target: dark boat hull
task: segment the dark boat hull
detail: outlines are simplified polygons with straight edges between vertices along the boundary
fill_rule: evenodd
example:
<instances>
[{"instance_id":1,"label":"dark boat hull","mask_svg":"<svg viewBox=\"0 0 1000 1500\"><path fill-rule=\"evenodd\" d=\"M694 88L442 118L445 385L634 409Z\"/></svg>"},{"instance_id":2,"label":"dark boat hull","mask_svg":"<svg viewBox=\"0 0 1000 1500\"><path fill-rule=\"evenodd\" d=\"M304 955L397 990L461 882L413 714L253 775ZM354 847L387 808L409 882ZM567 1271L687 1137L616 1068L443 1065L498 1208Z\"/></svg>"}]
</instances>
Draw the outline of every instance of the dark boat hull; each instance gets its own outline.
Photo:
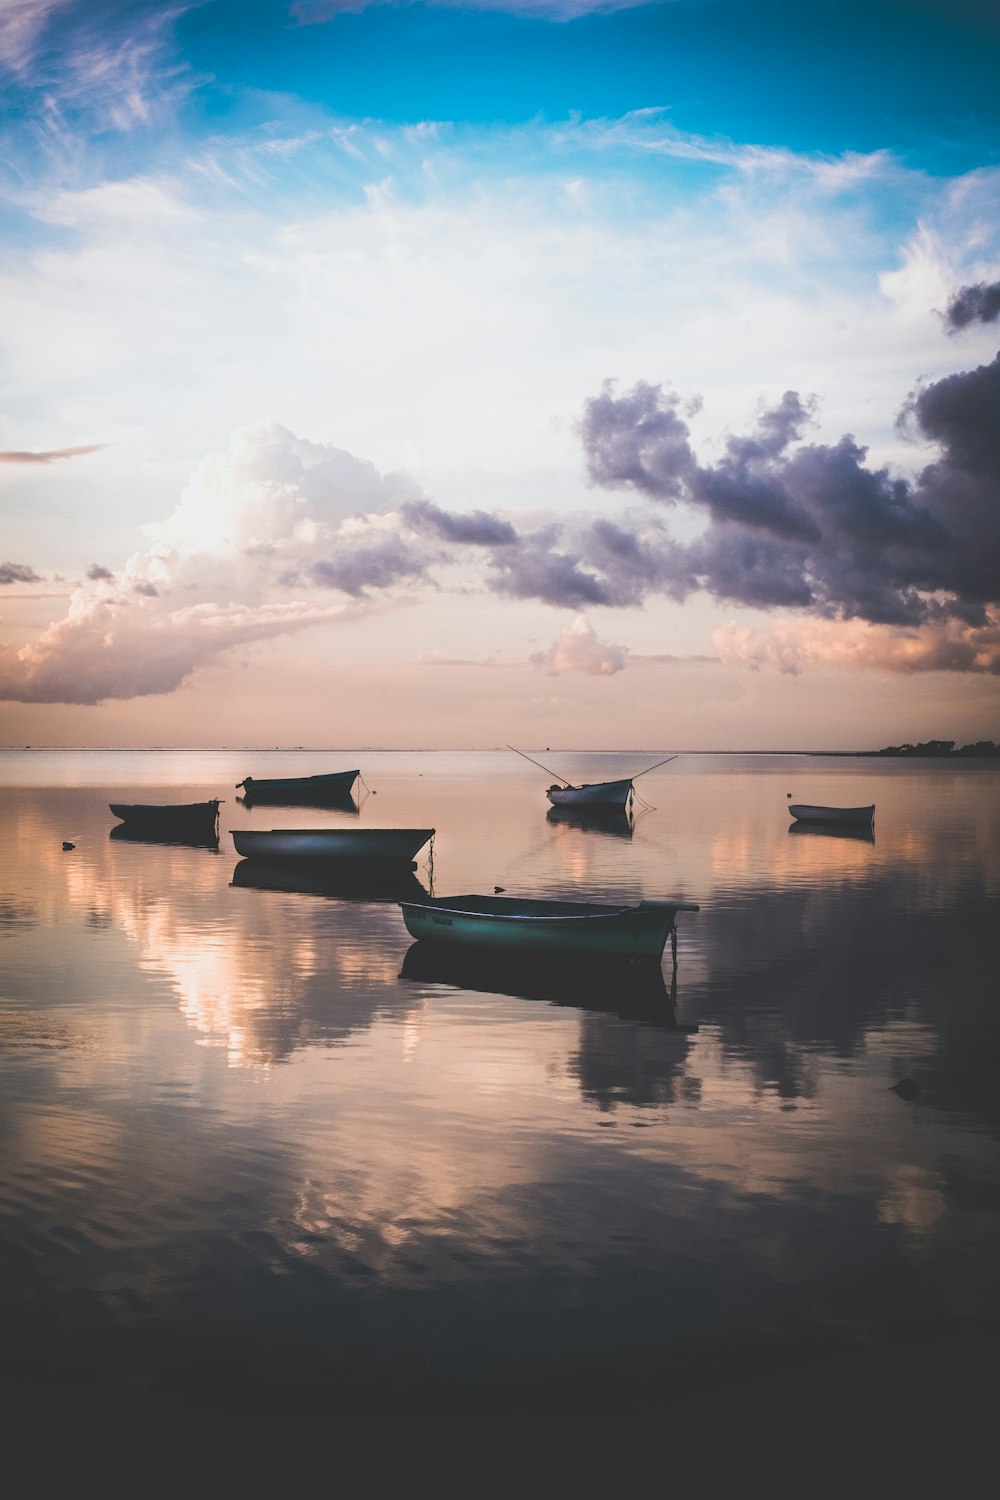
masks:
<instances>
[{"instance_id":1,"label":"dark boat hull","mask_svg":"<svg viewBox=\"0 0 1000 1500\"><path fill-rule=\"evenodd\" d=\"M679 910L698 911L698 905L680 900L662 901L644 900L632 907L592 903L510 898L474 894L400 904L406 929L416 940L455 947L531 954L561 952L660 958Z\"/></svg>"},{"instance_id":2,"label":"dark boat hull","mask_svg":"<svg viewBox=\"0 0 1000 1500\"><path fill-rule=\"evenodd\" d=\"M417 854L434 836L435 829L399 829L342 827L338 828L258 830L232 829L231 833L237 853L247 858L273 859L280 858L330 861L341 860L356 862L412 862Z\"/></svg>"},{"instance_id":3,"label":"dark boat hull","mask_svg":"<svg viewBox=\"0 0 1000 1500\"><path fill-rule=\"evenodd\" d=\"M352 790L360 774L358 769L318 775L300 778L254 778L249 776L236 786L243 789L245 802L278 805L328 805L353 803Z\"/></svg>"}]
</instances>

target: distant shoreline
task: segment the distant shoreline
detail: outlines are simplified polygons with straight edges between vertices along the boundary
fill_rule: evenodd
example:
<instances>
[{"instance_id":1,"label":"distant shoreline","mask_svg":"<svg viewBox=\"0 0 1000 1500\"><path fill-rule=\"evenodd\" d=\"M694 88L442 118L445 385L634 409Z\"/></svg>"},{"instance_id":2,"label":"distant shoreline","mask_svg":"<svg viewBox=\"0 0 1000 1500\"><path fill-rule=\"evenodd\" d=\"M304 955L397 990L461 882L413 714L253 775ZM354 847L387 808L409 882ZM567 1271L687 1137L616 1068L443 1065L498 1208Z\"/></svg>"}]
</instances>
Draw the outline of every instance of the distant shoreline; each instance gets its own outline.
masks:
<instances>
[{"instance_id":1,"label":"distant shoreline","mask_svg":"<svg viewBox=\"0 0 1000 1500\"><path fill-rule=\"evenodd\" d=\"M373 746L319 747L289 746L160 746L126 747L116 746L0 745L0 753L133 754L229 754L252 755L288 754L328 755L387 754L497 754L507 747L395 747ZM782 757L912 759L960 762L976 759L1000 759L1000 745L988 741L962 747L946 749L907 745L865 750L789 749L702 749L674 751L677 756L763 756ZM599 750L560 747L547 752L554 755L623 755L646 757L660 753L662 749Z\"/></svg>"}]
</instances>

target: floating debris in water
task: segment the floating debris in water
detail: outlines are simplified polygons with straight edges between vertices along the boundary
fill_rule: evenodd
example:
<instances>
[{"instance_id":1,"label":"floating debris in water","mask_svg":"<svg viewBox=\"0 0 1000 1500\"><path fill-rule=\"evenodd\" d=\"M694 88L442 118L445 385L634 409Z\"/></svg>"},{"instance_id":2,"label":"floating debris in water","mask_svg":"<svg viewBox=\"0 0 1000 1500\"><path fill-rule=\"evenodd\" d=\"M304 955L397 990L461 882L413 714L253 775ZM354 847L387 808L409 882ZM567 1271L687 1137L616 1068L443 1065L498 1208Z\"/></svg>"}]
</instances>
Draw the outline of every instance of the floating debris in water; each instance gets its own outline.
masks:
<instances>
[{"instance_id":1,"label":"floating debris in water","mask_svg":"<svg viewBox=\"0 0 1000 1500\"><path fill-rule=\"evenodd\" d=\"M920 1085L913 1079L909 1077L905 1077L890 1087L892 1091L896 1093L901 1099L910 1100L916 1097L921 1091Z\"/></svg>"}]
</instances>

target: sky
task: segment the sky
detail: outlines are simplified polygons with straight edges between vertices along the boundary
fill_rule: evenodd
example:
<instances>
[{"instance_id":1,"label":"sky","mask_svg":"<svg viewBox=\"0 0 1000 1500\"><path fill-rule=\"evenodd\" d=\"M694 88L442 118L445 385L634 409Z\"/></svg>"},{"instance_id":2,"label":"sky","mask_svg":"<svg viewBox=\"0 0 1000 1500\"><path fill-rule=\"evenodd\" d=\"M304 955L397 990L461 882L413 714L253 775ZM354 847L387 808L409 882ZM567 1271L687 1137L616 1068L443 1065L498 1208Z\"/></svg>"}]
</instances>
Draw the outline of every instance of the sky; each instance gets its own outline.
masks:
<instances>
[{"instance_id":1,"label":"sky","mask_svg":"<svg viewBox=\"0 0 1000 1500\"><path fill-rule=\"evenodd\" d=\"M929 739L1000 739L1000 10L969 0L667 0L441 0L0 0L0 745L469 748L862 749Z\"/></svg>"}]
</instances>

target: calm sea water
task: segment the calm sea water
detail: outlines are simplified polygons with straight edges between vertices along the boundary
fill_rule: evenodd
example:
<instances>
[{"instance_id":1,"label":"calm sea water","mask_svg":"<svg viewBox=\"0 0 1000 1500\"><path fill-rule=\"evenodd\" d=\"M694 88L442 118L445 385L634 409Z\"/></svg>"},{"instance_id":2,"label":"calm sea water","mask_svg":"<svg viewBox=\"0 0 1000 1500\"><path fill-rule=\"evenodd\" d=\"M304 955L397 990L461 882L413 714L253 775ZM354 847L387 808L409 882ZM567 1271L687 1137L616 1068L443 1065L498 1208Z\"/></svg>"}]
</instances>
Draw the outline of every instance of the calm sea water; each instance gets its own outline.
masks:
<instances>
[{"instance_id":1,"label":"calm sea water","mask_svg":"<svg viewBox=\"0 0 1000 1500\"><path fill-rule=\"evenodd\" d=\"M635 827L552 822L542 772L506 753L345 753L0 753L0 1302L4 1412L16 1421L183 1421L477 1420L684 1421L710 1413L825 1412L848 1423L871 1411L968 1418L1000 1348L1000 987L1000 771L997 766L792 756L684 756L641 779ZM502 979L473 961L459 974L414 955L392 891L297 889L295 876L240 864L228 830L332 824L435 827L433 856L409 876L412 888L630 899L676 894L701 905L679 917L677 959L651 992L551 973ZM118 840L108 801L190 801L223 796L219 850ZM293 774L361 766L358 812L244 807L233 785L245 775ZM798 801L877 805L874 839L792 830L787 795ZM547 756L568 776L592 781L630 773L659 756Z\"/></svg>"}]
</instances>

